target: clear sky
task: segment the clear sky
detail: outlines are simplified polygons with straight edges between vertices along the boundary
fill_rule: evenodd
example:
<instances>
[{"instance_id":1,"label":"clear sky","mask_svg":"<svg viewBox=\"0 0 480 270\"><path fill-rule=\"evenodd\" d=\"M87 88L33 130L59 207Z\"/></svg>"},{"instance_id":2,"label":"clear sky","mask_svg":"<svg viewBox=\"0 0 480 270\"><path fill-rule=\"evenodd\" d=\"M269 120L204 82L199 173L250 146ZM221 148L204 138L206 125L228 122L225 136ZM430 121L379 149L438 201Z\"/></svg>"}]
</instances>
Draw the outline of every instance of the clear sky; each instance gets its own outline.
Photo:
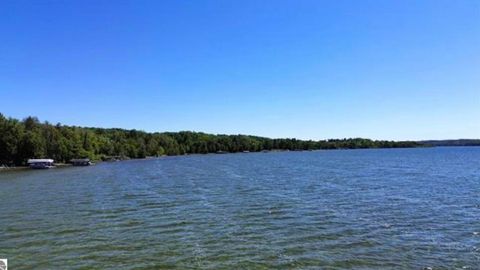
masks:
<instances>
[{"instance_id":1,"label":"clear sky","mask_svg":"<svg viewBox=\"0 0 480 270\"><path fill-rule=\"evenodd\" d=\"M36 1L4 0L0 3L0 112L7 116L22 118L33 115L53 123L86 126L132 128L148 131L170 131L189 130L229 134L248 134L272 137L294 137L304 139L359 137L402 140L409 139L480 138L480 1L399 0L393 1L293 0L289 1L273 0L110 1Z\"/></svg>"}]
</instances>

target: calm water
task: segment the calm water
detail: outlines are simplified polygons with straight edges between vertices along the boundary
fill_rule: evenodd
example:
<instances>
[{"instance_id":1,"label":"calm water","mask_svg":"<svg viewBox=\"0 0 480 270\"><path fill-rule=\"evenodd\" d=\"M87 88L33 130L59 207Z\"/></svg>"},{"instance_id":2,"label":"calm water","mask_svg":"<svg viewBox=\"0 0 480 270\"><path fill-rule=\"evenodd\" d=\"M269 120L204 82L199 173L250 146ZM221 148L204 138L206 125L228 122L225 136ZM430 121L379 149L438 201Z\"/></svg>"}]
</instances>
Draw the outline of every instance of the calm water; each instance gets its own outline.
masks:
<instances>
[{"instance_id":1,"label":"calm water","mask_svg":"<svg viewBox=\"0 0 480 270\"><path fill-rule=\"evenodd\" d=\"M8 258L10 269L422 269L427 266L436 269L480 269L480 148L451 148L260 153L171 157L100 164L90 167L0 173L0 258Z\"/></svg>"}]
</instances>

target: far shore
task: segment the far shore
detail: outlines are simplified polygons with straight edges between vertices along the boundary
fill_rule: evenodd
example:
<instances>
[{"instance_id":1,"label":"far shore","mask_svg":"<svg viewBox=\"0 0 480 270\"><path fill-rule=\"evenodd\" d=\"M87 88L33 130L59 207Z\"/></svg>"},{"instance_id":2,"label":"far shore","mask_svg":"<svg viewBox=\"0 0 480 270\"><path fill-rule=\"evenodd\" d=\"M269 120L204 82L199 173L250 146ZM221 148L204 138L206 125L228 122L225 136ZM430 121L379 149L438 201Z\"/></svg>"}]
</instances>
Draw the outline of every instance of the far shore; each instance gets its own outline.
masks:
<instances>
[{"instance_id":1,"label":"far shore","mask_svg":"<svg viewBox=\"0 0 480 270\"><path fill-rule=\"evenodd\" d=\"M230 154L237 154L260 153L264 153L287 152L314 152L321 151L344 150L355 150L378 149L395 149L418 148L425 148L423 147L402 147L400 148L347 148L325 149L297 150L277 149L258 151L229 152L223 151L211 153L186 153L182 155L167 155L153 156L149 156L142 158L126 158L111 160L94 160L94 164L115 162L124 161L145 160L158 159L168 157L182 156L201 155L207 155ZM18 171L30 169L30 166L14 166L10 167L6 166L0 166L0 173L3 172ZM55 168L72 167L74 166L69 163L55 163ZM427 148L444 147L459 147L459 145L451 145L445 146L442 145L438 146L427 146ZM460 146L463 147L469 147L476 146L478 145L466 146Z\"/></svg>"},{"instance_id":2,"label":"far shore","mask_svg":"<svg viewBox=\"0 0 480 270\"><path fill-rule=\"evenodd\" d=\"M30 167L28 166L13 166L11 167L0 167L0 172L17 171L30 169ZM64 163L55 163L55 167L60 167L58 168L64 167L68 167L72 166L72 164Z\"/></svg>"}]
</instances>

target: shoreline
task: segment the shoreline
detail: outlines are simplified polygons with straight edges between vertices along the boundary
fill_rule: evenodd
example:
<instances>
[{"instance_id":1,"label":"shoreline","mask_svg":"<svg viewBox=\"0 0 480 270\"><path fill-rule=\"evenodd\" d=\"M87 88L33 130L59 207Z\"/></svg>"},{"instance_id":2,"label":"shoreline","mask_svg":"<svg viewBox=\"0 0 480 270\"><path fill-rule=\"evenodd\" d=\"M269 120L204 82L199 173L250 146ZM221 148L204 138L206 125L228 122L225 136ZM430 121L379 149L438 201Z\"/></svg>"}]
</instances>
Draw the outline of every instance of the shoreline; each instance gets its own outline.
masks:
<instances>
[{"instance_id":1,"label":"shoreline","mask_svg":"<svg viewBox=\"0 0 480 270\"><path fill-rule=\"evenodd\" d=\"M23 170L27 170L32 169L28 166L16 166L14 167L0 167L0 173L2 172L19 171ZM72 164L62 163L55 163L55 168L61 168L74 166ZM34 170L33 168L32 170Z\"/></svg>"},{"instance_id":2,"label":"shoreline","mask_svg":"<svg viewBox=\"0 0 480 270\"><path fill-rule=\"evenodd\" d=\"M475 145L469 146L452 146L434 146L412 147L386 147L356 148L346 148L324 149L300 150L277 149L257 151L241 152L223 152L219 153L215 152L209 153L188 153L176 155L163 155L156 157L150 156L143 158L130 158L114 160L96 160L94 164L107 163L112 163L126 161L139 161L146 160L159 159L171 157L192 156L220 155L229 154L244 154L261 153L265 154L269 153L292 152L312 152L325 151L329 151L362 150L371 150L375 149L379 150L382 149L386 150L391 149L396 149L439 148L445 147L449 148L462 147L480 147ZM0 173L5 172L18 171L27 170L31 168L28 166L17 166L13 167L0 167ZM55 163L55 168L74 167L71 163Z\"/></svg>"}]
</instances>

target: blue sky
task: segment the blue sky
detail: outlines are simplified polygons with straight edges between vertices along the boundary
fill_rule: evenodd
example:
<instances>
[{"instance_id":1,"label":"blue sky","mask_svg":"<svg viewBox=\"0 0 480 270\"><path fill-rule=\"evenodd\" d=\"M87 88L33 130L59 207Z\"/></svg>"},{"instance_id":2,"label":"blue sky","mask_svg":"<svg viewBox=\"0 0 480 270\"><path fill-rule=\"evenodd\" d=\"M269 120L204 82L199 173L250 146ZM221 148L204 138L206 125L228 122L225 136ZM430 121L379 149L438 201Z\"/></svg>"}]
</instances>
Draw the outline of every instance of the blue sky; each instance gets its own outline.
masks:
<instances>
[{"instance_id":1,"label":"blue sky","mask_svg":"<svg viewBox=\"0 0 480 270\"><path fill-rule=\"evenodd\" d=\"M207 1L28 1L6 0L0 2L0 113L19 119L31 115L53 123L87 126L133 128L149 131L171 131L188 130L232 134L248 134L272 137L294 137L304 139L359 137L400 140L417 139L480 138L480 1L356 1L279 1Z\"/></svg>"}]
</instances>

